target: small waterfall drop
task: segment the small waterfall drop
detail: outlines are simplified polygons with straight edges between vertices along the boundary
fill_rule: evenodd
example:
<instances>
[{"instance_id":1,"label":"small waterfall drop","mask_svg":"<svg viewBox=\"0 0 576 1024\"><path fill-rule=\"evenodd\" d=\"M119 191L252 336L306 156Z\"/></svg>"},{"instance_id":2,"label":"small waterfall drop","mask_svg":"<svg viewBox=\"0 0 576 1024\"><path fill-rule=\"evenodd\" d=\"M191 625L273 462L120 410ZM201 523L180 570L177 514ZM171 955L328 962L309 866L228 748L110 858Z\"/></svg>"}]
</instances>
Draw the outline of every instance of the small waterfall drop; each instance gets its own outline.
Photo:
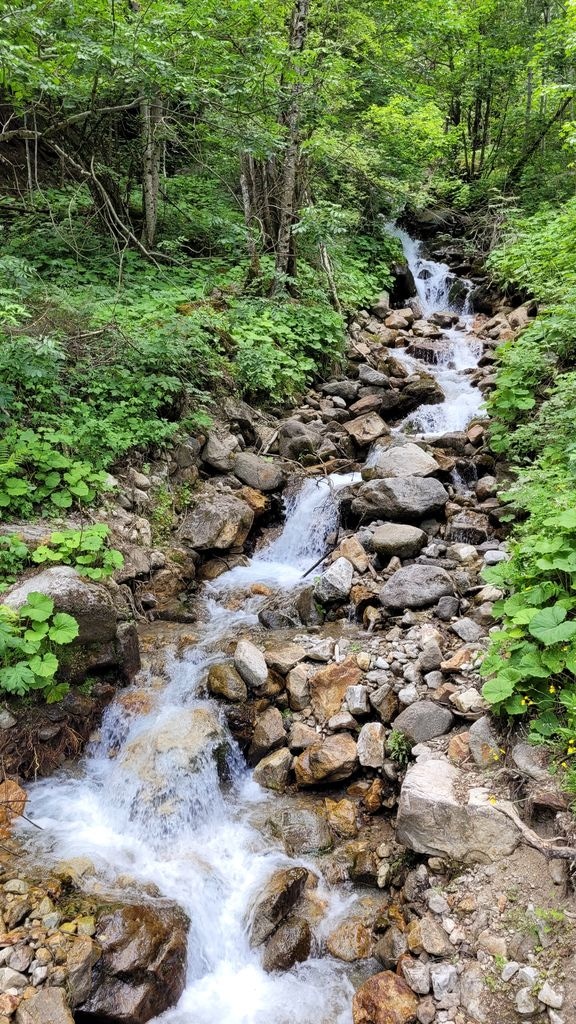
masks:
<instances>
[{"instance_id":1,"label":"small waterfall drop","mask_svg":"<svg viewBox=\"0 0 576 1024\"><path fill-rule=\"evenodd\" d=\"M476 369L483 348L477 337L470 330L473 318L469 310L469 301L467 297L457 327L443 330L441 339L433 343L436 350L433 362L425 362L401 349L395 349L394 354L410 373L420 373L424 370L438 381L445 397L443 403L420 406L415 412L408 415L399 428L402 433L434 438L446 433L465 430L472 419L481 413L484 398L478 388L472 384L466 371ZM396 225L388 225L387 230L401 241L405 257L414 277L418 304L423 317L430 317L435 313L455 311L450 301L450 290L456 278L447 264L428 259L422 255L422 244ZM473 283L460 279L468 295Z\"/></svg>"},{"instance_id":2,"label":"small waterfall drop","mask_svg":"<svg viewBox=\"0 0 576 1024\"><path fill-rule=\"evenodd\" d=\"M180 660L172 658L164 688L140 678L105 711L99 738L76 769L31 785L27 813L43 831L21 824L37 857L48 864L79 857L93 862L95 892L111 894L131 891L137 896L150 882L185 909L191 921L186 988L177 1006L157 1018L158 1024L303 1024L349 1024L353 988L344 963L316 955L286 972L266 973L260 965L260 950L250 948L247 925L253 901L275 869L295 864L264 832L251 825L251 817L272 798L253 782L216 703L205 697L205 680L211 664L228 660L224 650L242 627L255 622L248 600L243 609L231 613L217 598L207 599L208 620L198 644ZM291 572L297 581L310 562L323 553L327 534L338 525L335 491L358 478L353 474L308 480L288 502L283 532L243 571L258 580L262 571L283 587ZM312 861L298 860L316 875L315 905L323 909L314 931L316 944L345 913L351 898L329 889ZM223 746L227 749L229 783L221 783L215 751ZM220 579L224 600L240 570L233 570Z\"/></svg>"}]
</instances>

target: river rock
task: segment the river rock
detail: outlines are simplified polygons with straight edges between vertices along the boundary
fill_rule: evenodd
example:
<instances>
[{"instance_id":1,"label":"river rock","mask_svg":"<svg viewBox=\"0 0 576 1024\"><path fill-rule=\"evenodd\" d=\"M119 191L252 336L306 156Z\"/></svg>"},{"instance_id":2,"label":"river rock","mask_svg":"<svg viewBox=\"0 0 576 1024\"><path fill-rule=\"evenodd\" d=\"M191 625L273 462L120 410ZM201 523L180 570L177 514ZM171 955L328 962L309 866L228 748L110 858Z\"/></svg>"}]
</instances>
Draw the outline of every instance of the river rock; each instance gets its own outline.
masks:
<instances>
[{"instance_id":1,"label":"river rock","mask_svg":"<svg viewBox=\"0 0 576 1024\"><path fill-rule=\"evenodd\" d=\"M359 447L367 447L380 437L390 433L388 426L380 416L375 412L371 412L344 423L344 428Z\"/></svg>"},{"instance_id":2,"label":"river rock","mask_svg":"<svg viewBox=\"0 0 576 1024\"><path fill-rule=\"evenodd\" d=\"M248 753L248 759L251 764L256 764L264 755L286 743L286 735L281 713L277 708L271 707L257 717L251 744Z\"/></svg>"},{"instance_id":3,"label":"river rock","mask_svg":"<svg viewBox=\"0 0 576 1024\"><path fill-rule=\"evenodd\" d=\"M382 722L386 724L391 722L398 713L399 701L397 696L390 684L384 683L375 690L370 693L369 701L379 716Z\"/></svg>"},{"instance_id":4,"label":"river rock","mask_svg":"<svg viewBox=\"0 0 576 1024\"><path fill-rule=\"evenodd\" d=\"M405 520L419 520L440 512L448 502L448 493L440 482L434 477L401 477L381 479L363 483L359 488L351 506L352 514L358 519L369 521L379 518L395 520L401 522Z\"/></svg>"},{"instance_id":5,"label":"river rock","mask_svg":"<svg viewBox=\"0 0 576 1024\"><path fill-rule=\"evenodd\" d=\"M240 443L237 437L222 427L217 427L209 431L206 443L202 451L201 457L203 461L212 467L222 472L227 472L233 469L236 455L240 448Z\"/></svg>"},{"instance_id":6,"label":"river rock","mask_svg":"<svg viewBox=\"0 0 576 1024\"><path fill-rule=\"evenodd\" d=\"M443 569L437 566L421 565L410 565L400 569L392 575L382 588L379 595L382 605L387 608L410 609L416 609L426 607L436 603L442 596L454 594L454 586L450 575Z\"/></svg>"},{"instance_id":7,"label":"river rock","mask_svg":"<svg viewBox=\"0 0 576 1024\"><path fill-rule=\"evenodd\" d=\"M281 839L288 855L318 854L328 851L332 848L332 837L325 807L316 803L291 801L289 806L275 810L269 821L270 829L275 836Z\"/></svg>"},{"instance_id":8,"label":"river rock","mask_svg":"<svg viewBox=\"0 0 576 1024\"><path fill-rule=\"evenodd\" d=\"M192 505L187 511L176 536L198 551L213 550L226 550L231 547L243 544L253 524L255 514L249 504L232 494L216 490L216 488L206 485L194 500Z\"/></svg>"},{"instance_id":9,"label":"river rock","mask_svg":"<svg viewBox=\"0 0 576 1024\"><path fill-rule=\"evenodd\" d=\"M428 540L427 535L424 531L412 525L390 523L386 523L373 529L370 541L371 548L383 559L388 559L395 556L401 559L417 556Z\"/></svg>"},{"instance_id":10,"label":"river rock","mask_svg":"<svg viewBox=\"0 0 576 1024\"><path fill-rule=\"evenodd\" d=\"M263 787L278 792L283 792L287 785L292 762L292 756L289 750L284 747L274 751L261 759L253 771L253 777L256 782Z\"/></svg>"},{"instance_id":11,"label":"river rock","mask_svg":"<svg viewBox=\"0 0 576 1024\"><path fill-rule=\"evenodd\" d=\"M293 916L282 923L266 943L262 961L263 969L268 972L288 970L297 963L307 960L310 954L312 938L311 930L307 921L301 917Z\"/></svg>"},{"instance_id":12,"label":"river rock","mask_svg":"<svg viewBox=\"0 0 576 1024\"><path fill-rule=\"evenodd\" d=\"M305 665L299 664L288 673L286 685L290 708L295 711L301 711L310 704L309 670Z\"/></svg>"},{"instance_id":13,"label":"river rock","mask_svg":"<svg viewBox=\"0 0 576 1024\"><path fill-rule=\"evenodd\" d=\"M62 988L48 987L41 990L20 1004L16 1012L16 1024L74 1024L74 1019L67 1004L65 993Z\"/></svg>"},{"instance_id":14,"label":"river rock","mask_svg":"<svg viewBox=\"0 0 576 1024\"><path fill-rule=\"evenodd\" d=\"M250 641L243 639L237 643L234 655L234 666L249 688L257 692L265 687L268 677L268 667L263 653Z\"/></svg>"},{"instance_id":15,"label":"river rock","mask_svg":"<svg viewBox=\"0 0 576 1024\"><path fill-rule=\"evenodd\" d=\"M377 943L374 949L374 955L380 960L384 967L391 969L395 969L400 959L403 958L407 950L407 941L405 933L399 929L395 924L387 929ZM412 991L416 991L411 984ZM401 963L404 967L404 958ZM408 978L405 979L410 984Z\"/></svg>"},{"instance_id":16,"label":"river rock","mask_svg":"<svg viewBox=\"0 0 576 1024\"><path fill-rule=\"evenodd\" d=\"M245 451L236 455L233 464L233 471L239 480L250 487L263 492L271 492L279 489L284 484L284 475L282 469L274 462L250 452Z\"/></svg>"},{"instance_id":17,"label":"river rock","mask_svg":"<svg viewBox=\"0 0 576 1024\"><path fill-rule=\"evenodd\" d=\"M201 769L208 759L214 759L220 766L227 748L227 740L222 726L214 712L208 707L173 708L161 716L151 725L126 744L118 758L123 769L139 777L148 789L147 798L170 788L171 773L178 772L193 773Z\"/></svg>"},{"instance_id":18,"label":"river rock","mask_svg":"<svg viewBox=\"0 0 576 1024\"><path fill-rule=\"evenodd\" d=\"M314 596L320 603L327 604L345 600L349 595L352 584L353 574L352 564L345 557L340 557L324 571L314 586Z\"/></svg>"},{"instance_id":19,"label":"river rock","mask_svg":"<svg viewBox=\"0 0 576 1024\"><path fill-rule=\"evenodd\" d=\"M356 741L347 733L337 733L308 748L295 760L294 767L297 783L301 786L313 786L320 783L340 781L352 775L358 764Z\"/></svg>"},{"instance_id":20,"label":"river rock","mask_svg":"<svg viewBox=\"0 0 576 1024\"><path fill-rule=\"evenodd\" d=\"M362 673L353 657L349 657L344 661L336 664L331 664L312 675L309 680L310 702L316 718L321 724L339 711L346 694L348 687L358 684L362 678Z\"/></svg>"},{"instance_id":21,"label":"river rock","mask_svg":"<svg viewBox=\"0 0 576 1024\"><path fill-rule=\"evenodd\" d=\"M332 800L327 798L325 802L329 823L332 829L339 835L343 837L352 838L356 836L358 832L355 807L351 800L344 798L338 801Z\"/></svg>"},{"instance_id":22,"label":"river rock","mask_svg":"<svg viewBox=\"0 0 576 1024\"><path fill-rule=\"evenodd\" d=\"M124 1024L144 1024L175 1004L182 993L185 984L188 920L182 909L167 901L157 901L153 904L126 905L101 914L98 921L95 938L103 953L93 969L92 989L89 998L78 1008L84 1013L103 1020L120 1021Z\"/></svg>"},{"instance_id":23,"label":"river rock","mask_svg":"<svg viewBox=\"0 0 576 1024\"><path fill-rule=\"evenodd\" d=\"M357 748L358 760L363 767L381 768L384 762L384 746L386 734L383 725L378 722L369 722L362 726L357 743Z\"/></svg>"},{"instance_id":24,"label":"river rock","mask_svg":"<svg viewBox=\"0 0 576 1024\"><path fill-rule=\"evenodd\" d=\"M450 518L446 534L446 542L460 542L474 546L480 545L488 539L489 529L489 521L487 516L482 513L467 509Z\"/></svg>"},{"instance_id":25,"label":"river rock","mask_svg":"<svg viewBox=\"0 0 576 1024\"><path fill-rule=\"evenodd\" d=\"M324 394L341 398L348 404L353 403L358 396L360 382L348 379L344 379L337 381L333 381L323 385L321 389Z\"/></svg>"},{"instance_id":26,"label":"river rock","mask_svg":"<svg viewBox=\"0 0 576 1024\"><path fill-rule=\"evenodd\" d=\"M280 424L278 435L278 444L280 455L291 460L298 461L302 456L314 454L322 443L322 435L318 429L309 424L305 424L293 417Z\"/></svg>"},{"instance_id":27,"label":"river rock","mask_svg":"<svg viewBox=\"0 0 576 1024\"><path fill-rule=\"evenodd\" d=\"M442 403L445 399L444 393L439 383L434 377L427 375L421 375L419 379L411 382L407 384L401 393L401 407L402 412L407 413L416 409L422 405L432 405Z\"/></svg>"},{"instance_id":28,"label":"river rock","mask_svg":"<svg viewBox=\"0 0 576 1024\"><path fill-rule=\"evenodd\" d=\"M253 903L250 915L250 943L253 947L261 945L274 931L280 922L287 917L302 895L308 878L307 868L299 867L276 870Z\"/></svg>"},{"instance_id":29,"label":"river rock","mask_svg":"<svg viewBox=\"0 0 576 1024\"><path fill-rule=\"evenodd\" d=\"M520 837L514 823L490 804L485 791L471 788L466 780L466 774L446 761L433 758L414 765L409 768L402 786L398 810L396 838L400 843L417 852L469 863L486 863L509 855L515 849Z\"/></svg>"},{"instance_id":30,"label":"river rock","mask_svg":"<svg viewBox=\"0 0 576 1024\"><path fill-rule=\"evenodd\" d=\"M289 735L289 739L288 743L290 750L300 752L318 741L318 734L315 729L301 722L295 721L292 726Z\"/></svg>"},{"instance_id":31,"label":"river rock","mask_svg":"<svg viewBox=\"0 0 576 1024\"><path fill-rule=\"evenodd\" d=\"M438 472L440 468L435 459L416 444L411 443L384 448L377 448L371 454L366 464L361 471L363 480L384 479L403 477L427 477Z\"/></svg>"},{"instance_id":32,"label":"river rock","mask_svg":"<svg viewBox=\"0 0 576 1024\"><path fill-rule=\"evenodd\" d=\"M67 954L66 959L67 987L70 1005L75 1007L85 1002L89 997L92 985L92 969L99 959L101 954L100 948L89 935L78 935L74 940Z\"/></svg>"},{"instance_id":33,"label":"river rock","mask_svg":"<svg viewBox=\"0 0 576 1024\"><path fill-rule=\"evenodd\" d=\"M468 746L473 760L482 768L492 767L499 762L501 756L497 739L493 731L488 716L484 716L471 724L468 733Z\"/></svg>"},{"instance_id":34,"label":"river rock","mask_svg":"<svg viewBox=\"0 0 576 1024\"><path fill-rule=\"evenodd\" d=\"M248 693L246 685L244 681L232 664L227 663L210 666L207 682L207 687L209 691L213 696L220 697L232 702L243 702L247 700Z\"/></svg>"},{"instance_id":35,"label":"river rock","mask_svg":"<svg viewBox=\"0 0 576 1024\"><path fill-rule=\"evenodd\" d=\"M392 724L395 730L404 733L414 745L428 741L449 731L453 723L454 719L450 710L432 701L426 700L421 700L405 708L394 720Z\"/></svg>"},{"instance_id":36,"label":"river rock","mask_svg":"<svg viewBox=\"0 0 576 1024\"><path fill-rule=\"evenodd\" d=\"M73 567L63 565L41 570L2 594L2 602L10 608L16 610L26 603L30 593L39 592L53 599L55 612L67 613L75 618L79 627L78 637L59 652L59 675L69 681L82 681L91 670L117 667L128 678L132 678L140 666L138 640L135 628L131 623L119 622L119 614L126 615L120 588L90 581L81 576ZM122 605L117 607L117 600L122 600Z\"/></svg>"},{"instance_id":37,"label":"river rock","mask_svg":"<svg viewBox=\"0 0 576 1024\"><path fill-rule=\"evenodd\" d=\"M304 648L297 644L293 643L286 643L281 645L269 648L264 652L264 656L267 666L283 675L287 674L300 662L305 658L306 654Z\"/></svg>"},{"instance_id":38,"label":"river rock","mask_svg":"<svg viewBox=\"0 0 576 1024\"><path fill-rule=\"evenodd\" d=\"M331 956L344 962L351 963L371 956L373 944L371 930L362 920L348 918L339 924L328 936L326 942L327 949Z\"/></svg>"},{"instance_id":39,"label":"river rock","mask_svg":"<svg viewBox=\"0 0 576 1024\"><path fill-rule=\"evenodd\" d=\"M353 1001L353 1024L414 1024L418 1006L418 999L403 979L389 970L375 975L362 984L355 994Z\"/></svg>"}]
</instances>

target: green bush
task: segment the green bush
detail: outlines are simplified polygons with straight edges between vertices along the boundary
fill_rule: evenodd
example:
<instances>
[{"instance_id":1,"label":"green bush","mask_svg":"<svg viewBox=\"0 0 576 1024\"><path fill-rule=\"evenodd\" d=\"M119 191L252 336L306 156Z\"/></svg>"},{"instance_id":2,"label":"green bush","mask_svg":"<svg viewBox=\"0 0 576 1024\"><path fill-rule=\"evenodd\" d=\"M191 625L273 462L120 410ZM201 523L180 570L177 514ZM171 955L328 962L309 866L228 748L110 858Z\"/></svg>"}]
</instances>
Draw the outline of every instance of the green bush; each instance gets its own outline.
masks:
<instances>
[{"instance_id":1,"label":"green bush","mask_svg":"<svg viewBox=\"0 0 576 1024\"><path fill-rule=\"evenodd\" d=\"M47 429L36 432L30 430L18 432L13 430L0 441L0 507L7 516L27 518L36 513L59 514L62 510L90 503L100 491L106 488L106 474L102 471L96 471L90 463L75 459L68 453L73 445L73 438Z\"/></svg>"},{"instance_id":2,"label":"green bush","mask_svg":"<svg viewBox=\"0 0 576 1024\"><path fill-rule=\"evenodd\" d=\"M27 601L17 612L4 605L0 605L0 689L8 694L21 697L32 691L40 691L45 699L50 703L61 699L67 691L67 685L55 682L59 666L58 655L61 647L70 643L78 636L78 624L73 617L65 613L54 613L54 601L41 593L33 592L28 595Z\"/></svg>"}]
</instances>

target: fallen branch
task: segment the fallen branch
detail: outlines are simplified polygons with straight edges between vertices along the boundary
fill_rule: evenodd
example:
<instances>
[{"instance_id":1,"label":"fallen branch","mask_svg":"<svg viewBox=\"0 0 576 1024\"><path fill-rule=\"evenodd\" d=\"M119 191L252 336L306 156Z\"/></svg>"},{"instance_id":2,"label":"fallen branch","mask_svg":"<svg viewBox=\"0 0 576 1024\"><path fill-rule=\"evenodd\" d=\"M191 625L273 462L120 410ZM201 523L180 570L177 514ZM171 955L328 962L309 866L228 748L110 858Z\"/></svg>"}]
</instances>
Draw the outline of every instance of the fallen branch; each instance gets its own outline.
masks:
<instances>
[{"instance_id":1,"label":"fallen branch","mask_svg":"<svg viewBox=\"0 0 576 1024\"><path fill-rule=\"evenodd\" d=\"M324 554L303 574L302 579L306 577L318 566L328 558L331 553L336 549L332 547L332 551L328 552Z\"/></svg>"},{"instance_id":2,"label":"fallen branch","mask_svg":"<svg viewBox=\"0 0 576 1024\"><path fill-rule=\"evenodd\" d=\"M499 811L513 821L527 844L537 850L548 859L553 859L576 860L576 848L561 846L553 846L552 843L557 842L556 839L549 841L544 840L539 836L523 822L514 808L510 805L497 801L494 805Z\"/></svg>"}]
</instances>

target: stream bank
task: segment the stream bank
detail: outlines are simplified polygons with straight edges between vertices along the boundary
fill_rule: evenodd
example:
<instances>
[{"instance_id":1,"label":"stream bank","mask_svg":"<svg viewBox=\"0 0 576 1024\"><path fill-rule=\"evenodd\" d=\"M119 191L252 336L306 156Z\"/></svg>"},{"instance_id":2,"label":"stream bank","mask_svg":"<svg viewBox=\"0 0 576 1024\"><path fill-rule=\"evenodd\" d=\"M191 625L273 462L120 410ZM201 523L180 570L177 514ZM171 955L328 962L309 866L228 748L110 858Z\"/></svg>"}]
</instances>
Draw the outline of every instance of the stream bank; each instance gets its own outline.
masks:
<instances>
[{"instance_id":1,"label":"stream bank","mask_svg":"<svg viewBox=\"0 0 576 1024\"><path fill-rule=\"evenodd\" d=\"M84 865L79 886L89 894L168 901L183 908L189 920L187 979L165 996L169 1024L282 1024L298 1015L299 1024L420 1024L562 1019L573 993L562 977L571 931L562 871L549 872L543 855L520 848L520 833L495 804L513 794L529 802L546 835L564 809L533 751L518 743L509 753L484 713L478 671L497 594L478 577L482 567L506 556L494 462L483 447L482 395L491 385L493 350L530 318L529 306L479 318L466 310L467 285L450 301L451 273L404 238L418 291L411 304L390 310L385 297L350 326L349 375L328 381L280 423L241 407L213 430L204 445L173 456L180 469L214 473L197 485L178 525L179 565L176 550L130 591L138 612L146 608L161 620L141 627L143 668L109 708L83 765L30 788L28 815L44 830L22 829L31 863ZM103 996L98 980L111 959L97 912L84 945L84 990L71 1004L78 1020L146 1022L165 1007L135 998L143 965L126 957ZM33 957L4 992L13 1000L5 1017L27 1024L32 1000L59 999L59 959L51 953L45 976L31 986ZM123 542L133 558L159 559L152 546L140 546L134 521L155 481L132 475L123 492ZM1 947L33 950L32 921L42 921L46 936L85 936L77 913L71 920L36 918L25 908ZM243 547L281 492L295 462L307 465L308 480L289 484L284 527L260 530L256 546ZM205 585L191 597L185 592L184 573L197 574ZM329 549L328 564L302 576ZM170 585L170 564L178 565L177 585ZM119 1016L119 984L128 1000ZM8 878L5 903L16 890Z\"/></svg>"}]
</instances>

